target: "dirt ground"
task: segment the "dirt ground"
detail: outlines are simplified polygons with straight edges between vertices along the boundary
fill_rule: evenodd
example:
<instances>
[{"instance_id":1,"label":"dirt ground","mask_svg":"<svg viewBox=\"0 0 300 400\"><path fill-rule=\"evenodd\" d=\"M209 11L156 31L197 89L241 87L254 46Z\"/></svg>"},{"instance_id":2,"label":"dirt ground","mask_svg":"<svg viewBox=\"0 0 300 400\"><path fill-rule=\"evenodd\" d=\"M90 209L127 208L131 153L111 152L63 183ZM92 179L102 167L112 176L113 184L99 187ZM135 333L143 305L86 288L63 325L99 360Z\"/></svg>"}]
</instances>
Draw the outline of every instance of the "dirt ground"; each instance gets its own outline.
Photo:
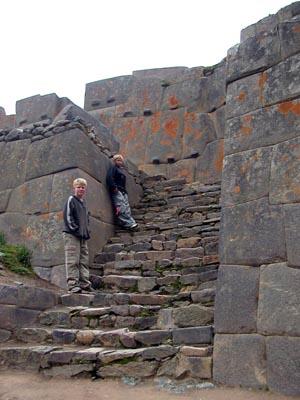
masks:
<instances>
[{"instance_id":1,"label":"dirt ground","mask_svg":"<svg viewBox=\"0 0 300 400\"><path fill-rule=\"evenodd\" d=\"M126 399L135 400L235 400L291 400L291 398L277 394L266 392L255 391L227 388L220 388L192 390L188 390L182 394L173 393L165 389L160 389L153 383L140 383L136 386L129 386L119 381L107 380L103 381L99 380L92 381L88 379L47 379L37 374L18 372L2 372L0 375L0 400L81 400L85 399L100 400L122 400Z\"/></svg>"}]
</instances>

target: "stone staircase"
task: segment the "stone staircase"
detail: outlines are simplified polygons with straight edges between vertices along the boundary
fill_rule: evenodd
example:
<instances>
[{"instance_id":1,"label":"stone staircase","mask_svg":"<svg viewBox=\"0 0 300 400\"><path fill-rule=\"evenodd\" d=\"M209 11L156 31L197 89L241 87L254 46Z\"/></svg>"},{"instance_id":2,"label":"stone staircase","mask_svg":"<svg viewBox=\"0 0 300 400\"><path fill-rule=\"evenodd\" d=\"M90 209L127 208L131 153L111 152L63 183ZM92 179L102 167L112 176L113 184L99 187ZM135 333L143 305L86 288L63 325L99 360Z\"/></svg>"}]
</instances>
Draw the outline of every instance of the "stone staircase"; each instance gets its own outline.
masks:
<instances>
[{"instance_id":1,"label":"stone staircase","mask_svg":"<svg viewBox=\"0 0 300 400\"><path fill-rule=\"evenodd\" d=\"M132 212L139 225L138 231L131 232L118 230L96 257L90 269L100 287L96 294L64 294L58 297L54 307L44 307L37 313L34 323L18 324L12 336L0 346L0 368L29 368L50 376L69 376L85 375L95 377L129 377L138 379L156 376L166 376L174 379L191 378L198 380L210 380L212 375L213 327L215 287L218 267L218 240L220 213L220 185L187 184L183 179L166 181L158 176L144 180L144 196L137 207Z\"/></svg>"}]
</instances>

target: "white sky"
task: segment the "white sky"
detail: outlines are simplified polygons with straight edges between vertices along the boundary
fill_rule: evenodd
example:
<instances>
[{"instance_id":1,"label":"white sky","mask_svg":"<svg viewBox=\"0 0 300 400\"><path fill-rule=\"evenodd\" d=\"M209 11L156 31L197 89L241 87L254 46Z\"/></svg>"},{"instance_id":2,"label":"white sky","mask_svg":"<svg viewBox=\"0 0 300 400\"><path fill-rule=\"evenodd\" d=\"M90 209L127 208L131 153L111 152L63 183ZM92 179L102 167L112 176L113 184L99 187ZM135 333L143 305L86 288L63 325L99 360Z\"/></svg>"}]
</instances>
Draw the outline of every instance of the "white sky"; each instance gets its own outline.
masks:
<instances>
[{"instance_id":1,"label":"white sky","mask_svg":"<svg viewBox=\"0 0 300 400\"><path fill-rule=\"evenodd\" d=\"M179 66L195 67L214 65L225 57L228 49L239 42L240 31L246 27L290 4L293 0L197 0L0 0L1 71L0 76L0 105L5 108L7 114L15 113L15 102L20 99L39 94L57 93L60 97L68 97L79 106L83 106L86 83L111 77L130 74L135 70Z\"/></svg>"}]
</instances>

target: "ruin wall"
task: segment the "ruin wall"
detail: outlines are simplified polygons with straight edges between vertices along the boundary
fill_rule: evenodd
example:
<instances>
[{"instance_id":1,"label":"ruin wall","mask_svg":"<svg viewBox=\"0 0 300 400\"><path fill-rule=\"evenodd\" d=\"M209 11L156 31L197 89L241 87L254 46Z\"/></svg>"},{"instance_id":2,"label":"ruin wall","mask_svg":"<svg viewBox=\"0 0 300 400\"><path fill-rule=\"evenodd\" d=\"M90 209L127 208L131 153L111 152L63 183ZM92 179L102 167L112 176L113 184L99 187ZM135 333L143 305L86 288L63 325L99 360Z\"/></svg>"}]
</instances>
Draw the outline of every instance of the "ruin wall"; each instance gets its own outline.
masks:
<instances>
[{"instance_id":1,"label":"ruin wall","mask_svg":"<svg viewBox=\"0 0 300 400\"><path fill-rule=\"evenodd\" d=\"M201 67L190 68L180 67L135 71L132 75L119 77L88 83L86 87L85 100L85 110L111 128L120 143L120 151L143 171L150 175L160 174L169 179L183 176L188 182L199 181L206 184L220 182L222 169L224 140L224 107L226 92L226 65L225 60L216 66L207 68Z\"/></svg>"},{"instance_id":2,"label":"ruin wall","mask_svg":"<svg viewBox=\"0 0 300 400\"><path fill-rule=\"evenodd\" d=\"M226 121L222 183L222 208L220 242L219 247L221 266L219 270L215 314L214 379L218 383L256 388L264 388L290 395L300 394L300 193L300 2L296 2L242 31L241 43L228 51L227 67Z\"/></svg>"},{"instance_id":3,"label":"ruin wall","mask_svg":"<svg viewBox=\"0 0 300 400\"><path fill-rule=\"evenodd\" d=\"M4 233L8 242L24 244L32 251L32 264L35 271L40 277L62 287L66 286L62 232L63 219L62 210L65 202L72 191L72 181L78 177L85 178L88 183L87 200L90 213L91 237L89 241L90 261L114 233L114 229L110 198L105 184L106 174L110 164L111 151L118 152L119 145L106 127L67 99L60 99L54 94L44 96L35 96L17 102L17 111L14 125L0 130L0 168L2 172L0 178L0 231ZM137 202L141 193L137 169L130 162L127 176L129 195L133 204Z\"/></svg>"}]
</instances>

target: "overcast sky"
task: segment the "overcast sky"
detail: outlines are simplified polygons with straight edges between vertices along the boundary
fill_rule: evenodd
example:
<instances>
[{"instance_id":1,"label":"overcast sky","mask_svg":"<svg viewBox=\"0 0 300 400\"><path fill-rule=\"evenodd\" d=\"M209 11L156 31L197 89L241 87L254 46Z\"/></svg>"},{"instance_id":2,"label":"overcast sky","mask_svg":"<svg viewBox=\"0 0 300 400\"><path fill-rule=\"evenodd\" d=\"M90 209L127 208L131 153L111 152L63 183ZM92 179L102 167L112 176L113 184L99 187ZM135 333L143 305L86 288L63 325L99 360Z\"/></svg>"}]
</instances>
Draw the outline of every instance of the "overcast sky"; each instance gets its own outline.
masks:
<instances>
[{"instance_id":1,"label":"overcast sky","mask_svg":"<svg viewBox=\"0 0 300 400\"><path fill-rule=\"evenodd\" d=\"M214 65L225 57L228 49L239 42L241 30L292 2L287 0L160 0L1 0L1 20L0 27L1 47L0 106L5 107L7 115L15 112L15 102L20 99L39 94L57 93L60 97L68 97L79 106L83 106L85 83L117 76L130 74L135 70L179 66L195 67Z\"/></svg>"}]
</instances>

